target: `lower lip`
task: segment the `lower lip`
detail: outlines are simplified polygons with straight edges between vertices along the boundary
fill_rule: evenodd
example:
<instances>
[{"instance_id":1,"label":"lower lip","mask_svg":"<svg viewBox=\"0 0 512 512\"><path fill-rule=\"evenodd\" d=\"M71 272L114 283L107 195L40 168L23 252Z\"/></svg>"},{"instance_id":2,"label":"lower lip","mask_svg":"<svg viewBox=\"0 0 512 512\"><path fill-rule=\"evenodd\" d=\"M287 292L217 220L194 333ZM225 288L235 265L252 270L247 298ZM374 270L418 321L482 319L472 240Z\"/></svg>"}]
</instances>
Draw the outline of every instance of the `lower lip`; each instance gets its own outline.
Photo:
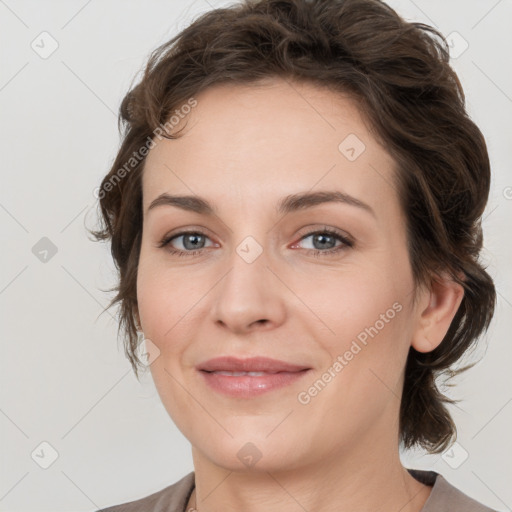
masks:
<instances>
[{"instance_id":1,"label":"lower lip","mask_svg":"<svg viewBox=\"0 0 512 512\"><path fill-rule=\"evenodd\" d=\"M309 371L309 369L298 372L287 372L271 373L261 376L232 376L219 374L212 372L200 371L200 373L211 388L225 395L241 398L251 398L275 390L288 386L303 378Z\"/></svg>"}]
</instances>

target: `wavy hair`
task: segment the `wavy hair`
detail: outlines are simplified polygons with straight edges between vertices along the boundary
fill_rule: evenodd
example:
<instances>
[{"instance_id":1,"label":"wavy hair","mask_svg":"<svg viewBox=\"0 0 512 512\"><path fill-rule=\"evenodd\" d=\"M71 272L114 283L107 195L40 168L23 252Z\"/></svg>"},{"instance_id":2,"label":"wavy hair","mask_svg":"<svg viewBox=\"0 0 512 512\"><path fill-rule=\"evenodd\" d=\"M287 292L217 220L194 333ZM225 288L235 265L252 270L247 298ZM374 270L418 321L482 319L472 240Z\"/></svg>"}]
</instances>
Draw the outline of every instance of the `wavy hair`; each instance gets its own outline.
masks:
<instances>
[{"instance_id":1,"label":"wavy hair","mask_svg":"<svg viewBox=\"0 0 512 512\"><path fill-rule=\"evenodd\" d=\"M381 0L243 0L237 4L204 13L180 33L151 53L139 83L128 91L120 106L119 123L122 141L113 165L101 184L99 198L101 229L92 232L97 240L109 240L118 275L117 292L107 309L118 302L121 308L118 334L123 331L125 352L138 379L137 336L133 313L137 310L136 282L142 232L142 199L141 178L145 160L142 148L162 135L161 127L191 98L213 84L256 84L263 79L275 77L309 82L353 97L374 133L397 163L396 184L406 220L407 244L415 285L428 284L442 271L464 287L464 298L441 344L430 353L420 353L411 347L407 358L399 420L400 441L407 449L417 444L434 454L442 451L456 438L456 427L445 404L457 402L442 395L435 382L440 374L453 376L473 365L453 371L452 366L469 350L488 327L494 313L496 298L494 283L478 259L483 241L481 222L490 188L490 165L484 136L466 112L464 92L457 76L449 64L448 46L440 33L426 24L407 22ZM169 140L180 135L162 134Z\"/></svg>"}]
</instances>

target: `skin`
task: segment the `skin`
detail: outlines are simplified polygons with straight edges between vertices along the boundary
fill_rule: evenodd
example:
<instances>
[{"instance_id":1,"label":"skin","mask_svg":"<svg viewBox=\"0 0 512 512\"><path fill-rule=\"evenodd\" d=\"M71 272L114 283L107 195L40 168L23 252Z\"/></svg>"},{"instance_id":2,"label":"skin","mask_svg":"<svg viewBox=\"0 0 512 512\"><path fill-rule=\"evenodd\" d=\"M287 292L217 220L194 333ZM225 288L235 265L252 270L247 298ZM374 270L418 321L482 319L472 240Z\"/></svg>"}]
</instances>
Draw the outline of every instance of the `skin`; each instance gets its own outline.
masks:
<instances>
[{"instance_id":1,"label":"skin","mask_svg":"<svg viewBox=\"0 0 512 512\"><path fill-rule=\"evenodd\" d=\"M149 368L164 407L191 444L197 486L189 503L201 512L242 510L247 511L420 511L432 489L414 480L400 462L398 444L398 418L405 363L410 346L421 352L431 351L442 341L463 297L463 288L443 275L430 286L417 289L417 303L412 303L415 290L406 244L405 220L393 182L394 161L372 135L351 99L313 85L272 79L259 86L216 85L196 96L198 104L185 119L187 124L180 139L158 141L147 157L142 181L144 218L137 286L138 311L134 312L146 336L161 352ZM194 366L211 358L226 355L241 357L265 356L311 367L309 375L290 386L250 399L233 398L219 394L206 385ZM306 404L298 402L297 394L310 388L367 326L372 326L395 302L403 306L318 394ZM376 216L349 204L328 203L278 216L275 205L285 195L318 190L341 190L370 205ZM146 211L152 201L162 193L203 196L218 208L217 215L211 217L165 205ZM181 257L170 254L169 249L193 252L181 237L175 238L169 247L157 247L165 236L196 228L206 233L198 255ZM326 247L307 234L321 231L327 226L353 238L355 244L329 256L325 251L343 243L333 238ZM367 148L355 161L349 161L337 147L350 134L356 134ZM263 252L250 264L235 251L248 235L255 239ZM250 441L262 456L253 466L245 465L236 454ZM316 257L311 254L315 249L325 252Z\"/></svg>"}]
</instances>

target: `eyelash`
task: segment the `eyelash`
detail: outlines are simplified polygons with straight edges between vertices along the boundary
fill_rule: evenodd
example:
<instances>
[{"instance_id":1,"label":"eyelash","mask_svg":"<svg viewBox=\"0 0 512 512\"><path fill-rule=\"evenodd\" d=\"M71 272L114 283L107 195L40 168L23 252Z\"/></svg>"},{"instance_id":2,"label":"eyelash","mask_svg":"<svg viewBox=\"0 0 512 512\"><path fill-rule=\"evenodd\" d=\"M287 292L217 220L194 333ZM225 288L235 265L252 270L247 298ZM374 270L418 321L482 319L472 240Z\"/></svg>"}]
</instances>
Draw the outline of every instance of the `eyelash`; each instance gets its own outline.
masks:
<instances>
[{"instance_id":1,"label":"eyelash","mask_svg":"<svg viewBox=\"0 0 512 512\"><path fill-rule=\"evenodd\" d=\"M299 242L313 235L322 234L327 234L342 242L340 246L330 249L324 251L320 250L310 249L314 257L326 256L331 256L336 254L342 250L353 247L353 242L349 239L336 231L326 227L322 230L313 231L302 236ZM186 231L175 234L169 237L165 237L158 245L159 248L163 248L168 246L173 239L188 235L199 235L207 237L206 234L199 230L195 230L193 231ZM202 252L204 249L189 251L184 251L177 249L168 249L167 250L171 255L184 256L194 256Z\"/></svg>"}]
</instances>

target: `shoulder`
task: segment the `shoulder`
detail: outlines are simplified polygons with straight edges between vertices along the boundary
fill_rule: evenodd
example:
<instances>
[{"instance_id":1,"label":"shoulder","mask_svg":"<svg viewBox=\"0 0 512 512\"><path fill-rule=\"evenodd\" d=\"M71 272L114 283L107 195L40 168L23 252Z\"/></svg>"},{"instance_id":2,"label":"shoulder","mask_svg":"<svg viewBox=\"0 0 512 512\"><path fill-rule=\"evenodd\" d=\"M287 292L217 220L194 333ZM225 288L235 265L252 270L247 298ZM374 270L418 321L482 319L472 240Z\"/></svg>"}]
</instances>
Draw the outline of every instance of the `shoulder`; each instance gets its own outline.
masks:
<instances>
[{"instance_id":1,"label":"shoulder","mask_svg":"<svg viewBox=\"0 0 512 512\"><path fill-rule=\"evenodd\" d=\"M194 472L191 472L179 481L152 494L134 501L124 503L99 510L96 512L183 512L194 487Z\"/></svg>"},{"instance_id":2,"label":"shoulder","mask_svg":"<svg viewBox=\"0 0 512 512\"><path fill-rule=\"evenodd\" d=\"M470 497L449 483L442 475L432 471L415 470L409 469L410 474L419 481L427 485L432 485L432 491L420 512L442 512L448 510L451 512L497 512L490 508Z\"/></svg>"}]
</instances>

